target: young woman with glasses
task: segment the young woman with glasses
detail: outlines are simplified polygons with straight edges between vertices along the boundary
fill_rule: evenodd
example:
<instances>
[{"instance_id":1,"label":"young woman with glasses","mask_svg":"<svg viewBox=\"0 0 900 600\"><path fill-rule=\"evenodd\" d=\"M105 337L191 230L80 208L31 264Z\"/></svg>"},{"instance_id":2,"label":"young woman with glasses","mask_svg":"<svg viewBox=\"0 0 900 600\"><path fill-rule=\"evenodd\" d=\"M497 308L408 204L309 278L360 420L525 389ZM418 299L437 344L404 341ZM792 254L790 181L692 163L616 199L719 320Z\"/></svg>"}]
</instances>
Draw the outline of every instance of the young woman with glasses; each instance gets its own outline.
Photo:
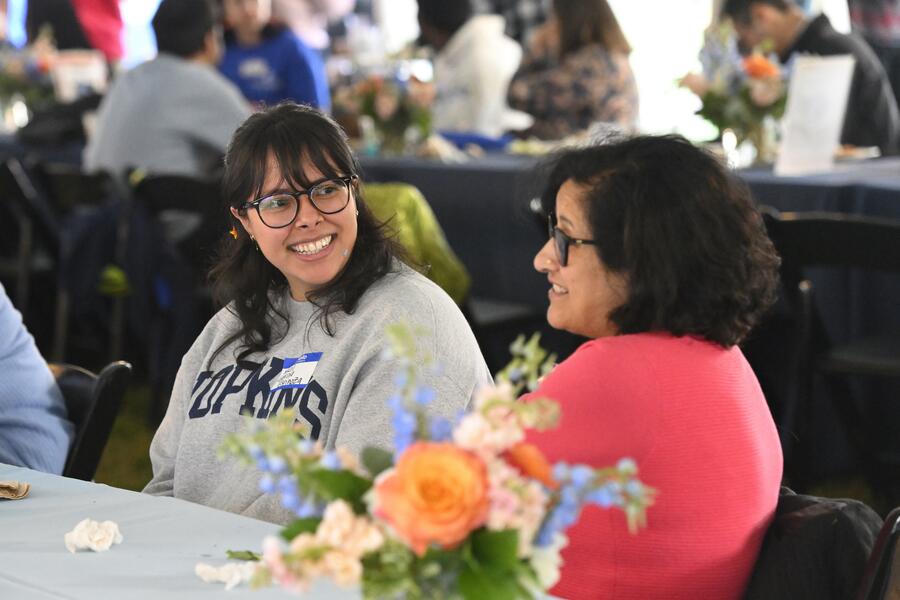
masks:
<instances>
[{"instance_id":1,"label":"young woman with glasses","mask_svg":"<svg viewBox=\"0 0 900 600\"><path fill-rule=\"evenodd\" d=\"M533 259L535 268L548 276L549 290L549 325L591 338L549 374L534 395L554 398L562 404L561 427L531 438L552 460L603 465L627 455L637 462L642 480L657 490L655 503L648 511L647 527L631 536L624 515L589 509L569 532L561 580L551 593L564 598L741 598L777 500L783 466L779 438L756 377L737 346L773 301L779 262L745 186L712 157L678 136L645 136L564 152L552 165L542 204L550 219L550 238ZM617 492L611 488L603 501L615 503Z\"/></svg>"},{"instance_id":2,"label":"young woman with glasses","mask_svg":"<svg viewBox=\"0 0 900 600\"><path fill-rule=\"evenodd\" d=\"M422 400L433 414L451 418L467 406L477 386L490 382L490 376L473 334L457 306L439 287L403 263L402 253L367 207L360 190L358 165L344 134L331 119L313 108L286 103L253 115L236 131L226 155L223 193L236 226L211 274L215 295L225 308L213 317L182 362L168 410L150 448L154 477L145 492L172 496L282 524L309 510L301 498L287 498L284 504L259 490L260 473L216 456L225 434L245 428L241 414L260 420L287 411L328 451L342 446L357 454L365 446L393 447L394 422L388 399L396 393L400 359L386 357L386 327L401 320L416 328L419 351L433 358L437 368L421 368Z\"/></svg>"}]
</instances>

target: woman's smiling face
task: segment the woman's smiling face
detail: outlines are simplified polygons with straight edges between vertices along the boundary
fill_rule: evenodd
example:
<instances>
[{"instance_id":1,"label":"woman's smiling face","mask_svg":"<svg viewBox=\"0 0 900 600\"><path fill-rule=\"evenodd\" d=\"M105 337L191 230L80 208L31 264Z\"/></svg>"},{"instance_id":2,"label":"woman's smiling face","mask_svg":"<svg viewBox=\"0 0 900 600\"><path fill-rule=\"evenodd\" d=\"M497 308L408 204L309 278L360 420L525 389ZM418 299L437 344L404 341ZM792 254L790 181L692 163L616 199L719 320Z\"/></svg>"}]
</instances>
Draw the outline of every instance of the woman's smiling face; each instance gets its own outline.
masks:
<instances>
[{"instance_id":1,"label":"woman's smiling face","mask_svg":"<svg viewBox=\"0 0 900 600\"><path fill-rule=\"evenodd\" d=\"M307 194L299 196L299 211L295 219L286 227L272 228L263 223L256 209L251 207L244 211L231 210L247 232L255 241L265 258L284 275L289 285L292 297L298 301L306 301L307 294L333 281L343 269L349 260L357 238L356 199L356 185L348 184L346 188L349 199L344 209L332 214L323 214L313 206ZM264 198L279 192L294 192L303 188L292 186L284 179L281 169L271 154L267 161L266 174L259 197ZM314 184L330 178L304 157L301 164L305 180ZM246 198L250 203L258 198ZM353 173L344 173L344 177Z\"/></svg>"},{"instance_id":2,"label":"woman's smiling face","mask_svg":"<svg viewBox=\"0 0 900 600\"><path fill-rule=\"evenodd\" d=\"M617 327L609 320L609 314L627 300L627 286L625 277L608 269L592 245L569 244L567 265L561 265L554 242L551 238L534 257L534 268L540 272L546 273L551 286L549 293L550 304L547 314L548 323L553 327L591 338L616 335ZM570 238L590 240L594 238L587 216L587 207L584 198L586 189L572 180L566 180L558 191L555 204L556 226Z\"/></svg>"}]
</instances>

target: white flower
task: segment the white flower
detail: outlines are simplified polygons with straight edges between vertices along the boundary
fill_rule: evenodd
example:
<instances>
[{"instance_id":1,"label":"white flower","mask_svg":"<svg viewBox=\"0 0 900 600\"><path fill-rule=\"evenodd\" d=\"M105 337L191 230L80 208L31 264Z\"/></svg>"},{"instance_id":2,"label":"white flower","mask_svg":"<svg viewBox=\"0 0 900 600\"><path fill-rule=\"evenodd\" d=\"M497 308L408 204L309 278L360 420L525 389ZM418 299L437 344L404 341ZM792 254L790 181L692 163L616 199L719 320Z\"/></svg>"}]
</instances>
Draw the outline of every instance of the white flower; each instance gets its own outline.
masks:
<instances>
[{"instance_id":1,"label":"white flower","mask_svg":"<svg viewBox=\"0 0 900 600\"><path fill-rule=\"evenodd\" d=\"M220 567L216 567L203 563L197 563L195 567L195 574L207 583L225 583L225 590L230 590L251 578L257 569L257 563L251 562L230 562Z\"/></svg>"},{"instance_id":2,"label":"white flower","mask_svg":"<svg viewBox=\"0 0 900 600\"><path fill-rule=\"evenodd\" d=\"M84 519L76 525L73 530L65 534L64 539L66 547L71 553L81 550L90 550L96 552L107 551L112 545L122 543L123 537L116 523L111 521L98 522L90 519Z\"/></svg>"},{"instance_id":3,"label":"white flower","mask_svg":"<svg viewBox=\"0 0 900 600\"><path fill-rule=\"evenodd\" d=\"M524 434L515 417L506 407L497 407L490 410L488 416L478 412L467 414L454 429L453 436L454 441L458 446L475 452L484 458L488 458L501 453L525 438Z\"/></svg>"},{"instance_id":4,"label":"white flower","mask_svg":"<svg viewBox=\"0 0 900 600\"><path fill-rule=\"evenodd\" d=\"M568 544L568 538L564 535L560 533L556 533L551 543L544 547L535 547L530 558L530 563L537 577L540 584L544 590L549 589L557 583L560 577L560 568L563 562L560 553L562 549Z\"/></svg>"}]
</instances>

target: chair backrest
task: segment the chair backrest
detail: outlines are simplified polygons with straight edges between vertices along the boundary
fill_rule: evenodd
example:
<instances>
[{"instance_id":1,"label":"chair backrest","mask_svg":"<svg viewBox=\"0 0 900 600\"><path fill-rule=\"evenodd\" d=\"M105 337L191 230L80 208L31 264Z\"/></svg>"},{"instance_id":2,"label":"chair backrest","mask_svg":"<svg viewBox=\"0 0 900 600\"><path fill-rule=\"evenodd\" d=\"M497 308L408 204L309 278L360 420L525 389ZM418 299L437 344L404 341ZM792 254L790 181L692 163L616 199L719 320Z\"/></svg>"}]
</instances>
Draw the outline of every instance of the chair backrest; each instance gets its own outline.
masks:
<instances>
[{"instance_id":1,"label":"chair backrest","mask_svg":"<svg viewBox=\"0 0 900 600\"><path fill-rule=\"evenodd\" d=\"M885 520L868 561L859 590L856 596L856 600L877 600L890 599L895 600L900 597L900 551L898 551L898 542L900 542L900 506L891 511Z\"/></svg>"},{"instance_id":2,"label":"chair backrest","mask_svg":"<svg viewBox=\"0 0 900 600\"><path fill-rule=\"evenodd\" d=\"M201 280L208 269L214 249L228 230L228 216L222 200L221 182L216 179L203 179L180 175L158 175L150 174L142 177L133 177L136 181L133 188L134 198L154 217L162 222L168 214L176 214L178 222L186 222L185 215L193 216L198 225L186 235L178 235L176 239L170 239L183 259L195 270ZM167 227L162 227L167 238L171 237Z\"/></svg>"},{"instance_id":3,"label":"chair backrest","mask_svg":"<svg viewBox=\"0 0 900 600\"><path fill-rule=\"evenodd\" d=\"M806 598L822 600L851 598L862 578L866 562L882 524L881 518L868 506L856 500L824 498L797 494L786 488L782 488L774 518L767 531L752 576L745 594L745 600L772 600Z\"/></svg>"},{"instance_id":4,"label":"chair backrest","mask_svg":"<svg viewBox=\"0 0 900 600\"><path fill-rule=\"evenodd\" d=\"M123 360L109 363L98 375L80 367L69 365L58 365L54 370L57 374L57 381L65 400L69 419L75 424L75 436L63 472L63 476L90 481L95 473L121 405L131 374L131 365Z\"/></svg>"},{"instance_id":5,"label":"chair backrest","mask_svg":"<svg viewBox=\"0 0 900 600\"><path fill-rule=\"evenodd\" d=\"M900 220L824 212L781 212L766 206L762 212L768 232L782 258L782 274L787 283L796 282L800 276L799 271L805 267L825 266L830 267L855 267L866 269L900 272Z\"/></svg>"},{"instance_id":6,"label":"chair backrest","mask_svg":"<svg viewBox=\"0 0 900 600\"><path fill-rule=\"evenodd\" d=\"M29 163L30 169L38 186L43 190L49 202L59 214L66 214L81 206L100 206L116 195L114 181L106 172L90 173L86 172L78 165L60 162L37 161Z\"/></svg>"},{"instance_id":7,"label":"chair backrest","mask_svg":"<svg viewBox=\"0 0 900 600\"><path fill-rule=\"evenodd\" d=\"M0 165L0 189L6 201L16 206L19 212L29 219L33 224L35 232L40 236L40 241L54 257L58 257L60 251L61 225L57 214L44 196L37 190L31 177L24 165L16 158L9 158Z\"/></svg>"}]
</instances>

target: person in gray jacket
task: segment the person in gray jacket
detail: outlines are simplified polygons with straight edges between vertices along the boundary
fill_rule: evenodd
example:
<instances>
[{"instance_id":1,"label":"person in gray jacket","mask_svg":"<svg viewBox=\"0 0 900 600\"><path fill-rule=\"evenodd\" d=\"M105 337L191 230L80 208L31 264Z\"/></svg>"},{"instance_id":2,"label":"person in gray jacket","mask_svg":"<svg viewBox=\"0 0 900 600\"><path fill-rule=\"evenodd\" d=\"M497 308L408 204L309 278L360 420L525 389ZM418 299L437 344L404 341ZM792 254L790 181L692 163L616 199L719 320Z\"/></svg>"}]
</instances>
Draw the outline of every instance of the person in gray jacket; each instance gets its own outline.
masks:
<instances>
[{"instance_id":1,"label":"person in gray jacket","mask_svg":"<svg viewBox=\"0 0 900 600\"><path fill-rule=\"evenodd\" d=\"M228 238L212 276L217 297L224 307L214 316L183 360L168 409L150 448L154 476L144 492L167 495L278 523L286 523L295 516L258 488L259 475L234 460L216 458L224 436L245 426L243 414L261 420L288 410L327 449L343 447L357 454L366 446L393 448L392 411L386 401L397 392L395 379L401 369L401 359L386 357L386 327L402 320L416 330L420 352L431 355L440 369L422 369L420 384L434 390L429 413L452 419L469 405L477 388L492 381L471 329L455 303L439 287L401 261L402 252L373 216L360 193L358 164L341 129L327 115L307 106L285 103L251 116L236 132L226 155L223 194L235 221L234 240Z\"/></svg>"},{"instance_id":2,"label":"person in gray jacket","mask_svg":"<svg viewBox=\"0 0 900 600\"><path fill-rule=\"evenodd\" d=\"M226 146L236 128L252 111L236 86L221 75L215 68L222 55L221 32L210 0L163 0L152 21L160 55L119 76L99 106L95 129L91 134L83 156L85 169L90 172L105 171L116 177L123 177L131 169L139 169L152 174L181 175L200 178L218 175Z\"/></svg>"}]
</instances>

